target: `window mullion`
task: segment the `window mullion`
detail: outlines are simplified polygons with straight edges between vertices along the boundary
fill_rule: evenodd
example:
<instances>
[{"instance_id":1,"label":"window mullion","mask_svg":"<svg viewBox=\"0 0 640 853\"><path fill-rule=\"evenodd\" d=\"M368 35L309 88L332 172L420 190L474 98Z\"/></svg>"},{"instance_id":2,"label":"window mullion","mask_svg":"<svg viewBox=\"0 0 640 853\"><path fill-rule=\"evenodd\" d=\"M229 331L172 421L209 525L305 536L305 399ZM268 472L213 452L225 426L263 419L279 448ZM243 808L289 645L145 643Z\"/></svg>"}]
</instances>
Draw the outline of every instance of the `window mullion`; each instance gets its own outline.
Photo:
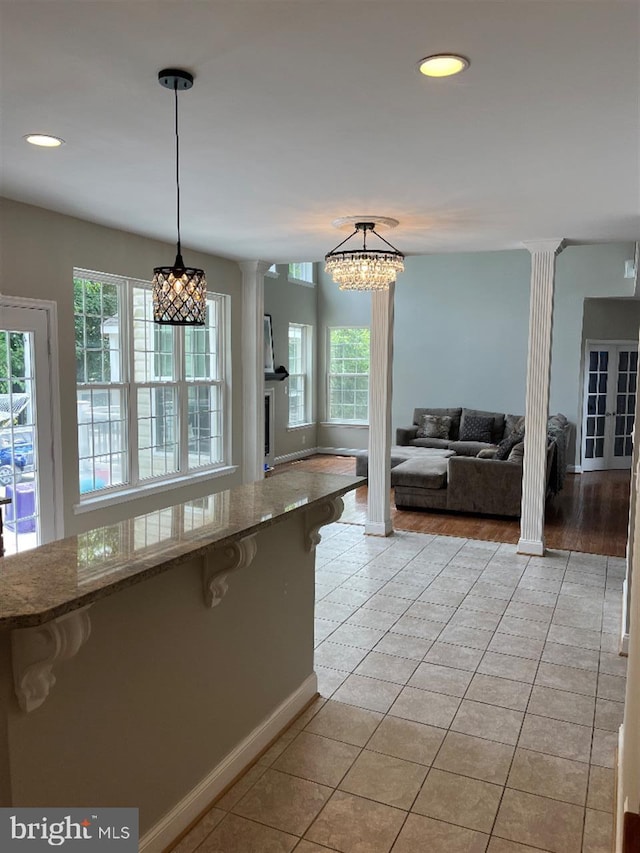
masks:
<instances>
[{"instance_id":1,"label":"window mullion","mask_svg":"<svg viewBox=\"0 0 640 853\"><path fill-rule=\"evenodd\" d=\"M184 327L177 327L174 342L174 351L175 355L174 366L174 381L176 379L179 440L178 454L179 452L178 467L181 474L187 473L189 469L188 426L188 385L185 374L186 370L186 336Z\"/></svg>"},{"instance_id":2,"label":"window mullion","mask_svg":"<svg viewBox=\"0 0 640 853\"><path fill-rule=\"evenodd\" d=\"M135 358L135 345L133 327L133 283L128 280L125 285L126 303L123 321L123 332L125 344L123 350L127 355L124 375L127 383L126 400L129 436L127 457L129 469L129 481L131 485L136 485L140 482L139 471L138 436L138 421L137 388L134 372Z\"/></svg>"}]
</instances>

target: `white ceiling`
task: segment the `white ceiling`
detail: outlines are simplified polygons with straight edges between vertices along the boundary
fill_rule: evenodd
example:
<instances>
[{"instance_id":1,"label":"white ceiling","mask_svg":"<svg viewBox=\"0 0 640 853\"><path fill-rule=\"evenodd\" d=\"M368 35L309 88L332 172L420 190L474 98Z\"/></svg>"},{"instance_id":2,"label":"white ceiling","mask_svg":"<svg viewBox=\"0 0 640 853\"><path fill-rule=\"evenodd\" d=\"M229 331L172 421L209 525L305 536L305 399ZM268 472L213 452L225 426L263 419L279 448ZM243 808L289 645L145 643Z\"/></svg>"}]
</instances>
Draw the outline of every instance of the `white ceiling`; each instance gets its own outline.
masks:
<instances>
[{"instance_id":1,"label":"white ceiling","mask_svg":"<svg viewBox=\"0 0 640 853\"><path fill-rule=\"evenodd\" d=\"M174 241L173 95L157 84L157 71L169 66L188 68L197 76L193 90L180 95L183 245L232 258L258 258L273 261L318 260L344 236L330 227L333 218L359 214L393 216L402 223L389 238L408 254L515 248L527 240L562 236L576 242L636 240L639 234L639 5L625 0L485 0L434 2L427 0L163 0L0 0L1 193L9 197L148 236ZM465 74L446 80L429 80L416 73L415 62L423 56L440 51L460 52L472 61ZM68 141L60 150L40 150L20 138L28 132L49 132Z\"/></svg>"}]
</instances>

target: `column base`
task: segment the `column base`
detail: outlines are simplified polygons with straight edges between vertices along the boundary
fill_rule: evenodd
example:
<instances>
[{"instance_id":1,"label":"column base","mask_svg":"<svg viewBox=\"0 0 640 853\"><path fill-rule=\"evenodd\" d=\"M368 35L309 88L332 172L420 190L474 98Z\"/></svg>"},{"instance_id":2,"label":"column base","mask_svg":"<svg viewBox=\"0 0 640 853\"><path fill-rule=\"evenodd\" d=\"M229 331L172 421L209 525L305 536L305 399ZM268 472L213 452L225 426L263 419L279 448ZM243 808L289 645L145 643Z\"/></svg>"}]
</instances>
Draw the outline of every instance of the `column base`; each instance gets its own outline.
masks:
<instances>
[{"instance_id":1,"label":"column base","mask_svg":"<svg viewBox=\"0 0 640 853\"><path fill-rule=\"evenodd\" d=\"M365 535L379 536L384 537L391 535L393 532L393 527L392 522L390 520L382 522L369 522L365 523Z\"/></svg>"},{"instance_id":2,"label":"column base","mask_svg":"<svg viewBox=\"0 0 640 853\"><path fill-rule=\"evenodd\" d=\"M544 556L545 550L544 542L540 540L528 540L520 538L518 542L517 549L517 553L532 556Z\"/></svg>"}]
</instances>

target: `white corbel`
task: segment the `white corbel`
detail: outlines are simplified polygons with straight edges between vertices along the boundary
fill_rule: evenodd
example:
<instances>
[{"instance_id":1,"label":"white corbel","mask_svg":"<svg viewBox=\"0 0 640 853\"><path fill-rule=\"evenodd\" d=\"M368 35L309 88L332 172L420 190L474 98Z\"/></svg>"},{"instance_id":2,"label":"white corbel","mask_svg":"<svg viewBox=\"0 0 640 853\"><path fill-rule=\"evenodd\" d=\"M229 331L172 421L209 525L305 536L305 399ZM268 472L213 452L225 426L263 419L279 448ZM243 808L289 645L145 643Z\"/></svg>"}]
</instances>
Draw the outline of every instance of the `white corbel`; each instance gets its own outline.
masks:
<instances>
[{"instance_id":1,"label":"white corbel","mask_svg":"<svg viewBox=\"0 0 640 853\"><path fill-rule=\"evenodd\" d=\"M309 509L306 514L305 529L305 550L309 552L315 549L322 539L319 533L320 528L329 524L340 518L344 509L344 504L342 498L337 497L319 504Z\"/></svg>"},{"instance_id":2,"label":"white corbel","mask_svg":"<svg viewBox=\"0 0 640 853\"><path fill-rule=\"evenodd\" d=\"M227 577L233 572L249 566L254 558L257 551L256 534L252 534L220 549L214 549L204 557L202 570L204 602L207 607L212 608L218 605L228 590Z\"/></svg>"},{"instance_id":3,"label":"white corbel","mask_svg":"<svg viewBox=\"0 0 640 853\"><path fill-rule=\"evenodd\" d=\"M91 634L91 624L88 612L90 605L53 619L43 625L13 630L11 638L14 687L21 709L29 713L43 704L56 682L52 667L61 661L73 658Z\"/></svg>"}]
</instances>

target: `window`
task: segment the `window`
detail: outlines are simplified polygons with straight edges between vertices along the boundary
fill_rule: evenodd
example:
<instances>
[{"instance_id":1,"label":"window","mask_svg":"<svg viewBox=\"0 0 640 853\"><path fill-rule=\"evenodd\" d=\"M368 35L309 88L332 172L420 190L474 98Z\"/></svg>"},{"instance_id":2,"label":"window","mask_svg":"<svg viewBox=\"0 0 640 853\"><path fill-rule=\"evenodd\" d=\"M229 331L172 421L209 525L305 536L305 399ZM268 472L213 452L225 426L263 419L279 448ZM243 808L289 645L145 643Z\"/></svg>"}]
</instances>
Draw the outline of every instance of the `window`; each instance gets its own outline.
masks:
<instances>
[{"instance_id":1,"label":"window","mask_svg":"<svg viewBox=\"0 0 640 853\"><path fill-rule=\"evenodd\" d=\"M329 333L328 385L328 420L333 421L366 424L368 419L369 371L370 349L370 330L366 328L330 328Z\"/></svg>"},{"instance_id":2,"label":"window","mask_svg":"<svg viewBox=\"0 0 640 853\"><path fill-rule=\"evenodd\" d=\"M290 427L310 423L311 419L310 405L311 387L311 341L312 327L304 325L290 323L288 334L289 368L289 417L288 422Z\"/></svg>"},{"instance_id":3,"label":"window","mask_svg":"<svg viewBox=\"0 0 640 853\"><path fill-rule=\"evenodd\" d=\"M202 327L159 326L153 322L152 293L150 283L78 270L74 273L74 291L80 494L85 495L121 489L179 476L198 470L213 470L227 465L227 446L225 422L227 390L225 378L224 335L226 320L226 296L208 294L206 326Z\"/></svg>"},{"instance_id":4,"label":"window","mask_svg":"<svg viewBox=\"0 0 640 853\"><path fill-rule=\"evenodd\" d=\"M306 263L290 263L288 269L288 276L289 280L293 280L311 285L313 286L314 282L313 275L313 265L310 261Z\"/></svg>"}]
</instances>

